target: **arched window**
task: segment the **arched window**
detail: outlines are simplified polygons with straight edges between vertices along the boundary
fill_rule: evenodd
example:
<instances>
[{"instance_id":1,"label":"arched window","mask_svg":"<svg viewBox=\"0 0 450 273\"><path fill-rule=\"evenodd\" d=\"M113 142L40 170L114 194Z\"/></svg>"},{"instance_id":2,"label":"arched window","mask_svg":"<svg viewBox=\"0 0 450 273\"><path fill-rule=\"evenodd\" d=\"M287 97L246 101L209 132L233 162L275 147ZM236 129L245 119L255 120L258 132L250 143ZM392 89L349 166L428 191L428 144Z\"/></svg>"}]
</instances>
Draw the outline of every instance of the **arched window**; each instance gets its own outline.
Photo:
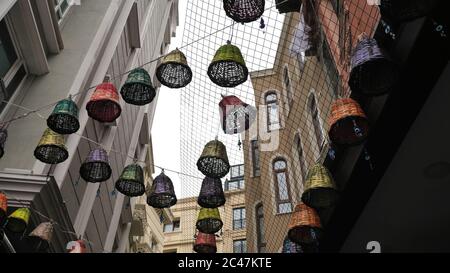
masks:
<instances>
[{"instance_id":1,"label":"arched window","mask_svg":"<svg viewBox=\"0 0 450 273\"><path fill-rule=\"evenodd\" d=\"M319 149L319 151L322 151L322 149L325 144L325 139L323 133L322 126L320 120L319 112L315 95L311 93L310 106L309 104L310 111L312 118L313 125L316 138Z\"/></svg>"},{"instance_id":2,"label":"arched window","mask_svg":"<svg viewBox=\"0 0 450 273\"><path fill-rule=\"evenodd\" d=\"M271 92L267 94L265 98L265 102L267 107L267 120L268 130L269 132L280 128L280 118L277 93L273 92Z\"/></svg>"},{"instance_id":3,"label":"arched window","mask_svg":"<svg viewBox=\"0 0 450 273\"><path fill-rule=\"evenodd\" d=\"M266 249L266 244L264 232L264 219L263 204L258 204L255 211L256 217L257 239L257 243L258 253L265 253Z\"/></svg>"},{"instance_id":4,"label":"arched window","mask_svg":"<svg viewBox=\"0 0 450 273\"><path fill-rule=\"evenodd\" d=\"M286 87L287 98L289 106L291 106L293 101L292 86L289 74L288 66L285 66L284 69L283 74L283 78L285 89Z\"/></svg>"},{"instance_id":5,"label":"arched window","mask_svg":"<svg viewBox=\"0 0 450 273\"><path fill-rule=\"evenodd\" d=\"M273 169L275 184L275 189L277 208L277 213L290 213L292 210L292 206L290 192L288 177L288 172L286 160L279 158L274 161L273 165Z\"/></svg>"},{"instance_id":6,"label":"arched window","mask_svg":"<svg viewBox=\"0 0 450 273\"><path fill-rule=\"evenodd\" d=\"M306 173L306 164L304 156L303 147L302 141L299 134L297 134L295 138L295 149L297 158L299 162L299 166L300 172L302 179L303 183L305 181Z\"/></svg>"}]
</instances>

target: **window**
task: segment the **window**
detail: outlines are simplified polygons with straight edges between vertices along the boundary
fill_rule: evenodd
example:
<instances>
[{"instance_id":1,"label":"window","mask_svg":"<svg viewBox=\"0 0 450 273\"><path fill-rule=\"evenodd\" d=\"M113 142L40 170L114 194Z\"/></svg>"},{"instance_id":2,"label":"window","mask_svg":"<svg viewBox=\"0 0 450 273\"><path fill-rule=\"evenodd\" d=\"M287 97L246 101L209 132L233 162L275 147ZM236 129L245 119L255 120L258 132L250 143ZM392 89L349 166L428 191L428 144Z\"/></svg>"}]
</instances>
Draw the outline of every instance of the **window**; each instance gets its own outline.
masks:
<instances>
[{"instance_id":1,"label":"window","mask_svg":"<svg viewBox=\"0 0 450 273\"><path fill-rule=\"evenodd\" d=\"M264 217L263 206L264 205L260 204L256 207L256 219L257 237L257 241L258 253L265 253L266 248L266 244L264 232Z\"/></svg>"},{"instance_id":2,"label":"window","mask_svg":"<svg viewBox=\"0 0 450 273\"><path fill-rule=\"evenodd\" d=\"M268 94L267 93L265 100L267 107L267 118L268 130L269 132L275 130L280 129L280 118L279 111L277 94L273 92L272 92Z\"/></svg>"},{"instance_id":3,"label":"window","mask_svg":"<svg viewBox=\"0 0 450 273\"><path fill-rule=\"evenodd\" d=\"M256 178L256 176L260 176L260 153L258 140L252 140L251 142L252 156L253 170L253 174Z\"/></svg>"},{"instance_id":4,"label":"window","mask_svg":"<svg viewBox=\"0 0 450 273\"><path fill-rule=\"evenodd\" d=\"M163 230L164 233L176 232L180 230L180 220L174 220L173 222L169 224L165 224Z\"/></svg>"},{"instance_id":5,"label":"window","mask_svg":"<svg viewBox=\"0 0 450 273\"><path fill-rule=\"evenodd\" d=\"M67 13L69 9L70 5L69 4L69 0L53 0L54 2L56 15L57 15L58 22L60 23L64 17Z\"/></svg>"},{"instance_id":6,"label":"window","mask_svg":"<svg viewBox=\"0 0 450 273\"><path fill-rule=\"evenodd\" d=\"M295 138L295 148L297 153L296 157L297 156L299 163L300 172L301 172L302 181L305 181L306 171L306 164L303 151L303 147L301 139L299 134L297 134Z\"/></svg>"},{"instance_id":7,"label":"window","mask_svg":"<svg viewBox=\"0 0 450 273\"><path fill-rule=\"evenodd\" d=\"M291 82L289 74L289 71L287 66L284 67L283 76L283 80L285 88L286 88L287 98L289 106L291 106L293 101L293 97L292 90Z\"/></svg>"},{"instance_id":8,"label":"window","mask_svg":"<svg viewBox=\"0 0 450 273\"><path fill-rule=\"evenodd\" d=\"M240 189L244 189L245 185L244 179L239 179L235 180L227 180L225 183L225 190L228 191L236 190Z\"/></svg>"},{"instance_id":9,"label":"window","mask_svg":"<svg viewBox=\"0 0 450 273\"><path fill-rule=\"evenodd\" d=\"M26 71L20 58L15 46L14 42L12 29L10 24L7 18L2 19L4 20L0 20L0 101L6 100L10 99L26 75ZM0 103L0 112L4 109L5 105L4 103Z\"/></svg>"},{"instance_id":10,"label":"window","mask_svg":"<svg viewBox=\"0 0 450 273\"><path fill-rule=\"evenodd\" d=\"M297 60L300 72L299 76L301 77L303 73L306 63L306 57L305 52L301 52L297 54Z\"/></svg>"},{"instance_id":11,"label":"window","mask_svg":"<svg viewBox=\"0 0 450 273\"><path fill-rule=\"evenodd\" d=\"M290 191L288 181L287 164L284 159L276 159L273 164L273 169L275 182L277 207L277 213L290 213L292 210L292 206L290 196Z\"/></svg>"},{"instance_id":12,"label":"window","mask_svg":"<svg viewBox=\"0 0 450 273\"><path fill-rule=\"evenodd\" d=\"M313 124L314 130L316 137L317 142L319 149L319 151L321 151L325 144L325 140L322 129L316 98L315 97L313 93L310 102L310 108Z\"/></svg>"},{"instance_id":13,"label":"window","mask_svg":"<svg viewBox=\"0 0 450 273\"><path fill-rule=\"evenodd\" d=\"M246 226L245 212L245 208L235 208L237 209L233 209L233 230L235 230L244 229Z\"/></svg>"},{"instance_id":14,"label":"window","mask_svg":"<svg viewBox=\"0 0 450 273\"><path fill-rule=\"evenodd\" d=\"M246 245L246 241L245 239L243 240L234 240L233 243L233 252L236 253L246 253L246 249L247 249Z\"/></svg>"},{"instance_id":15,"label":"window","mask_svg":"<svg viewBox=\"0 0 450 273\"><path fill-rule=\"evenodd\" d=\"M231 179L236 178L244 177L244 166L242 163L241 165L231 166L230 175L230 177Z\"/></svg>"}]
</instances>

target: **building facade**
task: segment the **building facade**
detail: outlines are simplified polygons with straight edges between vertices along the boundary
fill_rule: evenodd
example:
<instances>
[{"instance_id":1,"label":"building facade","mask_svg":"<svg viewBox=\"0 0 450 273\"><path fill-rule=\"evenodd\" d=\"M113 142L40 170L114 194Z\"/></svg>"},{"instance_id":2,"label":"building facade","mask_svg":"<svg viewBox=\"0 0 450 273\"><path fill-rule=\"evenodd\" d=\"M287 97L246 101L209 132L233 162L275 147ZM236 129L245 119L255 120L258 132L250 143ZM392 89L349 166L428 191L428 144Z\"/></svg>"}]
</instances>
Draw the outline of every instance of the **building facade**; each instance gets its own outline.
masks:
<instances>
[{"instance_id":1,"label":"building facade","mask_svg":"<svg viewBox=\"0 0 450 273\"><path fill-rule=\"evenodd\" d=\"M230 179L225 181L225 193L226 201L225 205L219 208L219 210L223 224L222 230L217 235L217 253L242 253L247 252L246 230L247 226L246 222L245 199L244 176L244 170L243 165L238 165L231 168L231 172ZM197 217L201 208L197 203L197 197L192 197L181 199L171 210L173 214L173 222L164 225L164 253L194 253L193 248L195 241Z\"/></svg>"},{"instance_id":2,"label":"building facade","mask_svg":"<svg viewBox=\"0 0 450 273\"><path fill-rule=\"evenodd\" d=\"M280 252L287 233L292 210L301 200L303 185L310 167L317 163L324 163L331 145L328 136L328 122L332 103L347 91L348 72L350 47L356 45L357 35L350 37L344 36L349 28L355 33L365 32L369 35L373 35L379 18L375 15L369 19L364 17L377 8L368 6L366 1L335 1L321 0L312 2L315 8L309 8L302 4L300 12L291 12L286 15L273 69L252 72L250 76L254 89L256 103L258 107L258 120L246 134L244 144L246 194L247 228L248 252ZM355 21L356 9L365 8L363 17L364 25L350 24ZM352 2L351 7L346 5Z\"/></svg>"},{"instance_id":3,"label":"building facade","mask_svg":"<svg viewBox=\"0 0 450 273\"><path fill-rule=\"evenodd\" d=\"M113 124L101 124L89 118L85 109L95 86L102 82L106 75L110 75L115 86L119 89L128 76L124 72L141 65L153 76L157 63L152 61L165 53L178 24L178 0L114 0L78 1L60 0L56 1L6 0L0 2L0 68L2 98L0 120L4 122L22 115L31 109L41 109L35 113L8 124L8 137L5 147L5 154L0 163L0 189L5 191L10 198L9 209L27 206L58 222L60 227L70 233L55 229L50 252L65 252L67 243L79 237L85 238L89 252L124 252L129 250L131 225L136 202L115 191L114 186L124 167L133 162L130 156L146 162L148 171L152 171L151 131L157 98L150 104L142 107L125 104L121 98L122 115ZM71 96L79 108L80 130L75 134L66 137L65 141L70 157L62 164L50 166L35 160L33 152L46 127L45 119L53 109L45 105ZM101 144L109 153L112 176L105 184L90 184L80 179L79 168L91 149L96 148L95 142ZM32 212L29 230L45 219ZM10 238L17 251L31 251L19 245L14 238ZM149 211L150 215L156 216L155 212ZM157 88L156 77L152 77ZM156 230L161 227L150 228Z\"/></svg>"}]
</instances>

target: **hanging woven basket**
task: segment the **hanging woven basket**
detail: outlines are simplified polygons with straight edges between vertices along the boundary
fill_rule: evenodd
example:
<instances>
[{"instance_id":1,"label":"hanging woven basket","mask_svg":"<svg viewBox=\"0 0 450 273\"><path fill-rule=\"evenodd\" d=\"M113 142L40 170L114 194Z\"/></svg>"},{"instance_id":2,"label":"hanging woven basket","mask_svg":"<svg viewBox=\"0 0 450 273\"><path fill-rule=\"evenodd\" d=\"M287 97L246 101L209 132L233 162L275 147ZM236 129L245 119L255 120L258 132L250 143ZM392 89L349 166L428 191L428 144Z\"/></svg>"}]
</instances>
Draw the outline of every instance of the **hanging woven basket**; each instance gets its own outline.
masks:
<instances>
[{"instance_id":1,"label":"hanging woven basket","mask_svg":"<svg viewBox=\"0 0 450 273\"><path fill-rule=\"evenodd\" d=\"M145 192L145 188L143 171L142 167L137 164L132 164L125 167L120 177L115 184L115 188L121 193L129 197L135 197L142 196Z\"/></svg>"},{"instance_id":2,"label":"hanging woven basket","mask_svg":"<svg viewBox=\"0 0 450 273\"><path fill-rule=\"evenodd\" d=\"M186 86L191 82L192 78L192 72L187 62L186 56L179 50L175 49L163 58L162 62L158 67L156 71L156 75L161 84L170 88L182 88Z\"/></svg>"},{"instance_id":3,"label":"hanging woven basket","mask_svg":"<svg viewBox=\"0 0 450 273\"><path fill-rule=\"evenodd\" d=\"M54 228L52 223L50 222L44 222L46 223L42 223L35 228L29 235L27 239L29 243L32 247L34 249L38 252L42 252L46 251L49 247L52 239Z\"/></svg>"},{"instance_id":4,"label":"hanging woven basket","mask_svg":"<svg viewBox=\"0 0 450 273\"><path fill-rule=\"evenodd\" d=\"M116 120L120 115L122 110L119 101L119 95L116 88L112 83L107 82L101 84L97 87L86 107L89 117L100 122L105 123L110 123Z\"/></svg>"},{"instance_id":5,"label":"hanging woven basket","mask_svg":"<svg viewBox=\"0 0 450 273\"><path fill-rule=\"evenodd\" d=\"M314 209L300 202L295 208L290 221L288 228L289 229L288 236L290 240L296 243L301 244L309 244L316 243L320 236L322 227L320 221L319 217Z\"/></svg>"},{"instance_id":6,"label":"hanging woven basket","mask_svg":"<svg viewBox=\"0 0 450 273\"><path fill-rule=\"evenodd\" d=\"M331 111L329 137L332 142L339 145L358 145L365 141L369 134L369 122L364 112L358 103L354 100L350 98L345 98L343 99L339 99L332 104Z\"/></svg>"},{"instance_id":7,"label":"hanging woven basket","mask_svg":"<svg viewBox=\"0 0 450 273\"><path fill-rule=\"evenodd\" d=\"M265 10L265 0L223 0L223 5L227 16L231 18L236 22L241 23L247 23L255 21L260 18L263 14Z\"/></svg>"},{"instance_id":8,"label":"hanging woven basket","mask_svg":"<svg viewBox=\"0 0 450 273\"><path fill-rule=\"evenodd\" d=\"M427 15L431 13L437 6L440 0L380 0L380 11L383 19L393 23L401 23L419 18Z\"/></svg>"},{"instance_id":9,"label":"hanging woven basket","mask_svg":"<svg viewBox=\"0 0 450 273\"><path fill-rule=\"evenodd\" d=\"M195 252L200 253L210 254L215 253L217 252L216 239L214 234L207 234L200 232L196 235L196 240L193 248Z\"/></svg>"},{"instance_id":10,"label":"hanging woven basket","mask_svg":"<svg viewBox=\"0 0 450 273\"><path fill-rule=\"evenodd\" d=\"M8 136L7 129L3 127L1 127L0 130L0 157L1 159L4 155L4 149L6 142Z\"/></svg>"},{"instance_id":11,"label":"hanging woven basket","mask_svg":"<svg viewBox=\"0 0 450 273\"><path fill-rule=\"evenodd\" d=\"M24 233L27 228L29 222L31 211L27 208L20 208L16 210L8 217L6 228L11 232L15 233L19 233L18 234Z\"/></svg>"},{"instance_id":12,"label":"hanging woven basket","mask_svg":"<svg viewBox=\"0 0 450 273\"><path fill-rule=\"evenodd\" d=\"M221 229L223 225L218 208L202 208L199 213L198 218L196 224L197 229L201 232L209 234L213 234L217 233Z\"/></svg>"},{"instance_id":13,"label":"hanging woven basket","mask_svg":"<svg viewBox=\"0 0 450 273\"><path fill-rule=\"evenodd\" d=\"M6 222L7 216L8 201L7 196L3 191L0 191L0 227L3 227L4 223Z\"/></svg>"},{"instance_id":14,"label":"hanging woven basket","mask_svg":"<svg viewBox=\"0 0 450 273\"><path fill-rule=\"evenodd\" d=\"M316 164L310 169L305 182L304 187L304 191L302 195L302 202L308 206L316 209L320 209L329 208L335 205L339 197L338 191L334 181L331 176L327 168L321 164Z\"/></svg>"},{"instance_id":15,"label":"hanging woven basket","mask_svg":"<svg viewBox=\"0 0 450 273\"><path fill-rule=\"evenodd\" d=\"M78 108L76 104L73 100L69 98L70 99L65 99L59 102L55 107L52 114L48 117L47 122L48 127L57 133L62 134L71 134L75 133L79 130L80 126L78 118Z\"/></svg>"},{"instance_id":16,"label":"hanging woven basket","mask_svg":"<svg viewBox=\"0 0 450 273\"><path fill-rule=\"evenodd\" d=\"M205 177L202 183L201 189L197 201L200 206L204 208L217 208L224 205L226 201L221 180L217 178L213 178Z\"/></svg>"},{"instance_id":17,"label":"hanging woven basket","mask_svg":"<svg viewBox=\"0 0 450 273\"><path fill-rule=\"evenodd\" d=\"M177 197L176 197L173 184L170 178L163 172L155 178L149 192L147 196L147 204L152 207L161 209L164 208L169 208L173 206L177 203Z\"/></svg>"},{"instance_id":18,"label":"hanging woven basket","mask_svg":"<svg viewBox=\"0 0 450 273\"><path fill-rule=\"evenodd\" d=\"M91 151L88 156L84 163L80 166L80 176L87 182L95 183L107 181L112 175L112 170L109 164L107 152L103 148L98 148Z\"/></svg>"},{"instance_id":19,"label":"hanging woven basket","mask_svg":"<svg viewBox=\"0 0 450 273\"><path fill-rule=\"evenodd\" d=\"M214 58L208 69L208 75L212 82L222 87L232 88L237 86L247 81L248 77L248 68L247 68L243 57L239 48L231 44L229 41L227 44L219 48L219 49L216 53Z\"/></svg>"},{"instance_id":20,"label":"hanging woven basket","mask_svg":"<svg viewBox=\"0 0 450 273\"><path fill-rule=\"evenodd\" d=\"M219 104L220 110L220 115L222 126L223 131L227 134L236 134L241 133L249 129L251 125L256 119L256 108L249 105L245 103L235 96L224 96Z\"/></svg>"},{"instance_id":21,"label":"hanging woven basket","mask_svg":"<svg viewBox=\"0 0 450 273\"><path fill-rule=\"evenodd\" d=\"M130 72L126 81L121 90L121 94L124 101L129 104L140 106L145 105L151 103L154 99L156 95L156 91L152 84L151 77L145 69L141 68L136 68Z\"/></svg>"},{"instance_id":22,"label":"hanging woven basket","mask_svg":"<svg viewBox=\"0 0 450 273\"><path fill-rule=\"evenodd\" d=\"M376 96L385 94L391 91L398 78L398 68L383 50L379 47L378 43L375 39L362 35L355 49L351 59L351 71L349 81L349 85L353 92L368 96Z\"/></svg>"},{"instance_id":23,"label":"hanging woven basket","mask_svg":"<svg viewBox=\"0 0 450 273\"><path fill-rule=\"evenodd\" d=\"M38 145L34 151L34 156L39 160L44 163L49 164L58 164L64 162L68 158L69 154L65 145L65 141L63 136L55 132L48 128L47 128L44 133Z\"/></svg>"},{"instance_id":24,"label":"hanging woven basket","mask_svg":"<svg viewBox=\"0 0 450 273\"><path fill-rule=\"evenodd\" d=\"M198 170L202 172L206 176L212 178L223 178L229 171L230 167L227 154L225 145L221 142L217 140L213 140L205 145L204 149L197 163Z\"/></svg>"}]
</instances>

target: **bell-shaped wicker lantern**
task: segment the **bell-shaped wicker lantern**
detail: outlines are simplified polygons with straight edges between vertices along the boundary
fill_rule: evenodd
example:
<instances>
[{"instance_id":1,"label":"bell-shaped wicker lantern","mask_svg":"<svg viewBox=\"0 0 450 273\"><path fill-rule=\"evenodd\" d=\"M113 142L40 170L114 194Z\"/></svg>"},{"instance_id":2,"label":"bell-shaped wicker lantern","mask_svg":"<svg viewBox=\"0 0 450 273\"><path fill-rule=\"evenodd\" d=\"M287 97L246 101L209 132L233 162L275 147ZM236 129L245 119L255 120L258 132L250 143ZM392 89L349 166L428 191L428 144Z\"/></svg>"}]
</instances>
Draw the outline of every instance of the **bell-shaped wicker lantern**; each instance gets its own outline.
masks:
<instances>
[{"instance_id":1,"label":"bell-shaped wicker lantern","mask_svg":"<svg viewBox=\"0 0 450 273\"><path fill-rule=\"evenodd\" d=\"M260 18L263 14L265 10L265 0L223 0L224 9L227 16L231 18L235 21L239 23L247 23L255 21Z\"/></svg>"},{"instance_id":2,"label":"bell-shaped wicker lantern","mask_svg":"<svg viewBox=\"0 0 450 273\"><path fill-rule=\"evenodd\" d=\"M47 122L48 127L57 133L62 134L71 134L75 133L79 130L80 126L78 118L78 107L74 101L70 98L66 99L60 101L55 107L52 114L48 117Z\"/></svg>"},{"instance_id":3,"label":"bell-shaped wicker lantern","mask_svg":"<svg viewBox=\"0 0 450 273\"><path fill-rule=\"evenodd\" d=\"M303 250L301 245L291 241L289 238L290 237L286 237L283 242L282 253L303 253Z\"/></svg>"},{"instance_id":4,"label":"bell-shaped wicker lantern","mask_svg":"<svg viewBox=\"0 0 450 273\"><path fill-rule=\"evenodd\" d=\"M208 75L212 82L222 87L232 88L237 86L247 81L248 77L248 70L241 52L239 48L231 44L230 40L226 45L220 47L216 53L214 58L208 69Z\"/></svg>"},{"instance_id":5,"label":"bell-shaped wicker lantern","mask_svg":"<svg viewBox=\"0 0 450 273\"><path fill-rule=\"evenodd\" d=\"M73 253L77 254L86 253L87 251L86 245L84 241L82 240L78 240L76 241L72 241L67 244L67 250L69 250L68 254L69 253Z\"/></svg>"},{"instance_id":6,"label":"bell-shaped wicker lantern","mask_svg":"<svg viewBox=\"0 0 450 273\"><path fill-rule=\"evenodd\" d=\"M196 224L197 229L201 232L209 234L214 234L219 231L222 227L223 225L218 208L201 208L198 217Z\"/></svg>"},{"instance_id":7,"label":"bell-shaped wicker lantern","mask_svg":"<svg viewBox=\"0 0 450 273\"><path fill-rule=\"evenodd\" d=\"M206 176L212 178L223 178L229 171L230 167L229 163L226 149L225 145L221 142L217 140L213 140L206 144L202 153L197 163L198 170L202 172Z\"/></svg>"},{"instance_id":8,"label":"bell-shaped wicker lantern","mask_svg":"<svg viewBox=\"0 0 450 273\"><path fill-rule=\"evenodd\" d=\"M107 152L103 148L98 148L91 151L88 156L84 163L80 166L80 175L85 181L94 183L103 182L107 180L111 177L112 170L109 164Z\"/></svg>"},{"instance_id":9,"label":"bell-shaped wicker lantern","mask_svg":"<svg viewBox=\"0 0 450 273\"><path fill-rule=\"evenodd\" d=\"M44 222L46 223L42 223L35 228L28 236L28 240L33 247L36 251L41 252L45 251L49 248L53 234L54 228L53 224L50 222Z\"/></svg>"},{"instance_id":10,"label":"bell-shaped wicker lantern","mask_svg":"<svg viewBox=\"0 0 450 273\"><path fill-rule=\"evenodd\" d=\"M158 79L161 84L170 88L182 88L188 85L191 81L193 76L192 71L188 65L186 57L180 50L176 49L164 57L161 63L158 67L156 71L156 75Z\"/></svg>"},{"instance_id":11,"label":"bell-shaped wicker lantern","mask_svg":"<svg viewBox=\"0 0 450 273\"><path fill-rule=\"evenodd\" d=\"M2 158L4 154L4 149L6 141L8 136L7 129L2 126L0 129L0 158Z\"/></svg>"},{"instance_id":12,"label":"bell-shaped wicker lantern","mask_svg":"<svg viewBox=\"0 0 450 273\"><path fill-rule=\"evenodd\" d=\"M7 217L7 213L8 203L7 195L4 192L0 191L0 226L3 226L6 221Z\"/></svg>"},{"instance_id":13,"label":"bell-shaped wicker lantern","mask_svg":"<svg viewBox=\"0 0 450 273\"><path fill-rule=\"evenodd\" d=\"M417 18L425 16L434 10L439 2L439 0L425 0L427 1L419 0L380 0L380 11L382 15L383 19L387 19L387 21L395 23L400 23L416 19Z\"/></svg>"},{"instance_id":14,"label":"bell-shaped wicker lantern","mask_svg":"<svg viewBox=\"0 0 450 273\"><path fill-rule=\"evenodd\" d=\"M126 81L121 90L122 97L126 103L140 106L145 105L151 103L154 99L156 95L156 91L152 83L151 78L147 71L142 68L136 68L130 72Z\"/></svg>"},{"instance_id":15,"label":"bell-shaped wicker lantern","mask_svg":"<svg viewBox=\"0 0 450 273\"><path fill-rule=\"evenodd\" d=\"M316 164L310 169L305 182L304 187L305 189L303 193L302 198L303 203L315 209L328 208L332 207L337 202L339 195L334 181L330 173L326 167L321 164Z\"/></svg>"},{"instance_id":16,"label":"bell-shaped wicker lantern","mask_svg":"<svg viewBox=\"0 0 450 273\"><path fill-rule=\"evenodd\" d=\"M69 154L65 145L65 141L63 136L53 131L49 128L47 128L44 133L39 143L34 152L34 156L39 160L44 163L49 164L58 164L64 162L68 158Z\"/></svg>"},{"instance_id":17,"label":"bell-shaped wicker lantern","mask_svg":"<svg viewBox=\"0 0 450 273\"><path fill-rule=\"evenodd\" d=\"M86 106L87 111L89 116L93 119L103 123L109 123L115 121L120 115L122 110L119 101L119 95L115 87L112 83L106 82L97 86L97 87Z\"/></svg>"},{"instance_id":18,"label":"bell-shaped wicker lantern","mask_svg":"<svg viewBox=\"0 0 450 273\"><path fill-rule=\"evenodd\" d=\"M289 229L288 236L290 240L296 243L301 244L312 244L317 242L321 232L322 227L321 224L320 219L316 211L312 208L300 202L295 208L290 221L288 228Z\"/></svg>"},{"instance_id":19,"label":"bell-shaped wicker lantern","mask_svg":"<svg viewBox=\"0 0 450 273\"><path fill-rule=\"evenodd\" d=\"M202 183L201 189L197 201L200 206L204 208L217 208L224 205L226 201L221 180L219 178L215 178L205 177Z\"/></svg>"},{"instance_id":20,"label":"bell-shaped wicker lantern","mask_svg":"<svg viewBox=\"0 0 450 273\"><path fill-rule=\"evenodd\" d=\"M155 178L151 187L149 193L147 197L147 204L152 207L157 208L168 208L174 206L177 202L177 197L176 197L173 184L170 178L163 172Z\"/></svg>"},{"instance_id":21,"label":"bell-shaped wicker lantern","mask_svg":"<svg viewBox=\"0 0 450 273\"><path fill-rule=\"evenodd\" d=\"M342 98L344 99L339 99L332 104L331 111L329 137L334 144L343 145L357 145L366 140L369 134L369 122L364 112L359 104L354 100L350 98Z\"/></svg>"},{"instance_id":22,"label":"bell-shaped wicker lantern","mask_svg":"<svg viewBox=\"0 0 450 273\"><path fill-rule=\"evenodd\" d=\"M29 222L31 211L27 208L20 208L16 210L10 215L9 216L7 221L6 228L10 231L14 233L23 233L27 228Z\"/></svg>"},{"instance_id":23,"label":"bell-shaped wicker lantern","mask_svg":"<svg viewBox=\"0 0 450 273\"><path fill-rule=\"evenodd\" d=\"M251 125L254 121L256 117L256 108L245 103L235 96L224 96L219 104L220 108L220 115L223 131L227 134L234 134L241 133L249 129Z\"/></svg>"},{"instance_id":24,"label":"bell-shaped wicker lantern","mask_svg":"<svg viewBox=\"0 0 450 273\"><path fill-rule=\"evenodd\" d=\"M196 237L195 243L193 248L195 252L200 253L206 253L206 254L210 253L215 253L217 252L216 239L214 234L207 234L200 232L199 232Z\"/></svg>"},{"instance_id":25,"label":"bell-shaped wicker lantern","mask_svg":"<svg viewBox=\"0 0 450 273\"><path fill-rule=\"evenodd\" d=\"M351 58L351 70L349 84L353 92L368 96L373 96L382 95L390 92L398 77L398 68L388 56L379 46L377 41L372 38L368 38L366 34L362 34Z\"/></svg>"},{"instance_id":26,"label":"bell-shaped wicker lantern","mask_svg":"<svg viewBox=\"0 0 450 273\"><path fill-rule=\"evenodd\" d=\"M144 176L142 167L137 164L132 164L125 167L120 177L116 182L115 187L119 192L129 197L135 197L142 196L145 192Z\"/></svg>"}]
</instances>

